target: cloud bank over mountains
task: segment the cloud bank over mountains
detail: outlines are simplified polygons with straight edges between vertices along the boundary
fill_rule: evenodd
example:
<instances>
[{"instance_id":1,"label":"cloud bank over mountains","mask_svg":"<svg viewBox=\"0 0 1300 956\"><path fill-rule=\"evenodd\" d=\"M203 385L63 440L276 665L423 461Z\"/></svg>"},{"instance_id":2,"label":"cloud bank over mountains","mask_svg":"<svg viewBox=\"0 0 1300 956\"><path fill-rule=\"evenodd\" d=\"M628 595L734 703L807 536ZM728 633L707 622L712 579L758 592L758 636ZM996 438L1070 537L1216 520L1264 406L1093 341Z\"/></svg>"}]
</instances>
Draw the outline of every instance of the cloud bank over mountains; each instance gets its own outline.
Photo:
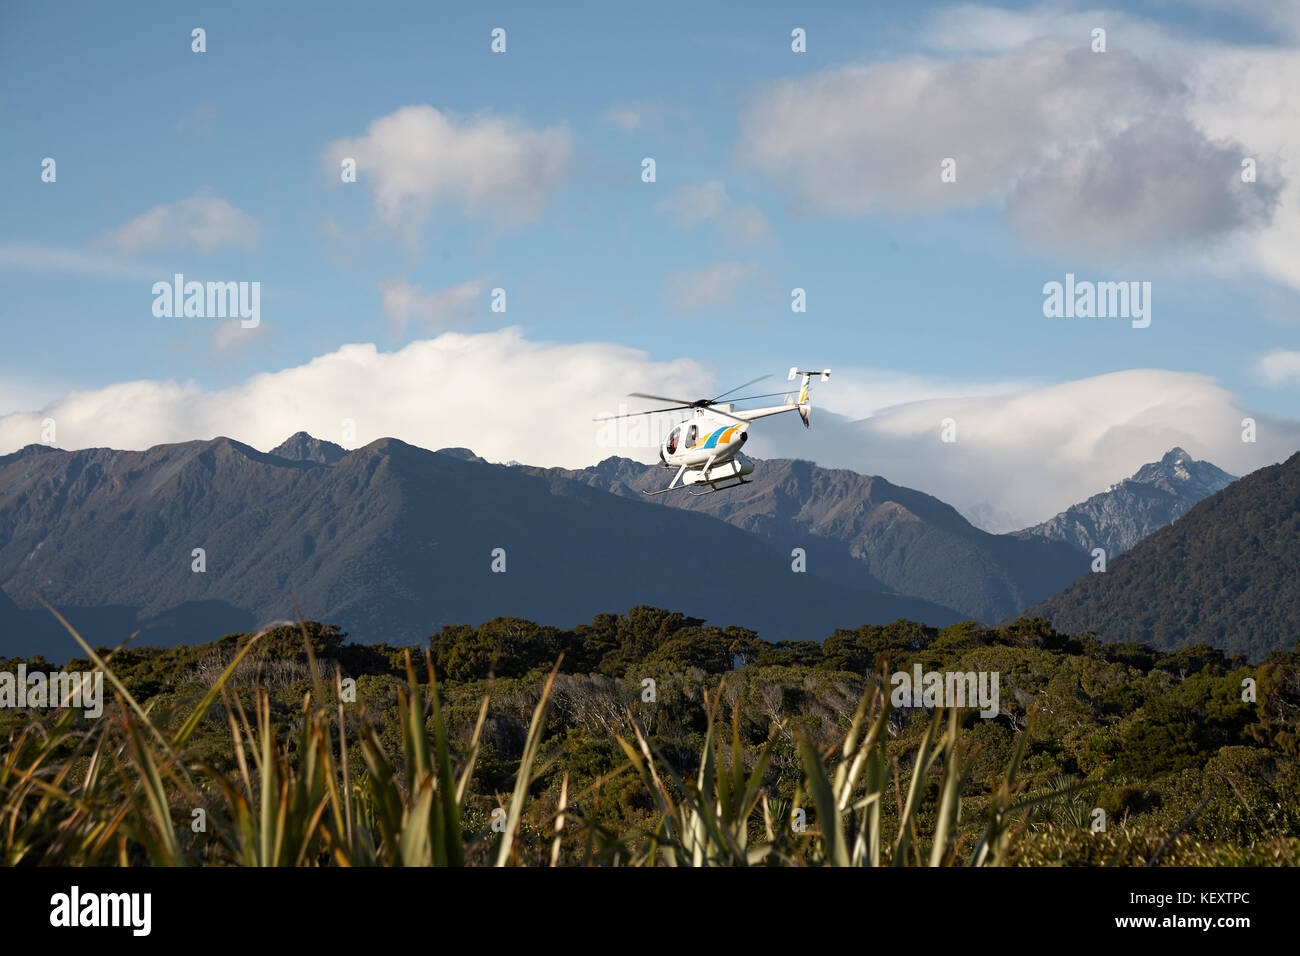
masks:
<instances>
[{"instance_id":1,"label":"cloud bank over mountains","mask_svg":"<svg viewBox=\"0 0 1300 956\"><path fill-rule=\"evenodd\" d=\"M464 446L493 461L516 460L542 466L581 467L615 454L651 463L658 455L641 425L614 430L591 419L655 406L625 396L632 390L689 398L714 394L732 384L693 360L654 361L642 351L607 343L566 344L529 340L517 327L479 335L449 332L387 352L372 344L351 344L296 367L260 374L229 388L208 390L192 382L134 381L66 394L41 408L0 415L0 455L43 440L44 422L53 418L58 448L110 447L129 449L224 435L268 451L299 429L352 448L388 436L429 448ZM748 451L757 457L800 457L869 474L937 495L989 530L1010 530L1041 521L1117 481L1176 445L1237 475L1283 459L1300 445L1300 422L1255 416L1208 375L1156 370L1128 370L1055 385L963 383L840 368L829 384L814 386L813 429L805 431L786 415L756 425ZM1242 418L1257 420L1257 442L1242 442ZM953 419L956 442L943 442L943 420Z\"/></svg>"}]
</instances>

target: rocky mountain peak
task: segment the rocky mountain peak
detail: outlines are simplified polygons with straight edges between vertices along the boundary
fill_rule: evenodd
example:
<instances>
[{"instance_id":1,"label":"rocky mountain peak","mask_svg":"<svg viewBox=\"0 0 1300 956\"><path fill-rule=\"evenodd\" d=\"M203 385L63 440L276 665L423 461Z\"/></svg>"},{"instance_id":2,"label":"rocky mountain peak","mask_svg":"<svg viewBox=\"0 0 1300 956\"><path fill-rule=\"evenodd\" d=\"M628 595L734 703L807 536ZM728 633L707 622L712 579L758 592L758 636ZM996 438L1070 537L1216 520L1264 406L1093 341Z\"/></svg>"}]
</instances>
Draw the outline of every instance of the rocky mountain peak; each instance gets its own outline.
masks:
<instances>
[{"instance_id":1,"label":"rocky mountain peak","mask_svg":"<svg viewBox=\"0 0 1300 956\"><path fill-rule=\"evenodd\" d=\"M1237 478L1208 462L1197 460L1180 447L1174 447L1157 462L1146 464L1128 480L1162 488L1179 496L1198 500L1223 489Z\"/></svg>"},{"instance_id":2,"label":"rocky mountain peak","mask_svg":"<svg viewBox=\"0 0 1300 956\"><path fill-rule=\"evenodd\" d=\"M272 450L270 454L289 460L300 461L311 461L326 464L332 464L346 455L347 451L340 445L315 438L305 431L299 431Z\"/></svg>"},{"instance_id":3,"label":"rocky mountain peak","mask_svg":"<svg viewBox=\"0 0 1300 956\"><path fill-rule=\"evenodd\" d=\"M1142 466L1136 473L1041 524L1016 533L1020 536L1036 536L1066 541L1085 551L1101 546L1112 557L1129 549L1147 535L1180 517L1198 502L1226 488L1237 478L1208 462L1196 460L1182 448L1174 446L1157 461Z\"/></svg>"}]
</instances>

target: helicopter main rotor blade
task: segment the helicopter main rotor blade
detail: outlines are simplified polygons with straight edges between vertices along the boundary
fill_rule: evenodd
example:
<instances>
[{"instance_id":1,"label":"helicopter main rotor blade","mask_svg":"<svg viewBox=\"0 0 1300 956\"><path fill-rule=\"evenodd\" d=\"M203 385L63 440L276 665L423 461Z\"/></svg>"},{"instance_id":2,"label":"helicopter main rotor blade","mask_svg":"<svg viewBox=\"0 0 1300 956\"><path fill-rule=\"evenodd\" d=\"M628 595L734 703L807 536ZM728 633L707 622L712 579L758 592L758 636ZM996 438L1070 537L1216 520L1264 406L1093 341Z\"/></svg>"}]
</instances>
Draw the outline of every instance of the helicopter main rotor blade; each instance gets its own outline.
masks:
<instances>
[{"instance_id":1,"label":"helicopter main rotor blade","mask_svg":"<svg viewBox=\"0 0 1300 956\"><path fill-rule=\"evenodd\" d=\"M652 399L658 401L663 401L677 404L685 408L695 407L695 403L690 400L686 400L678 398L661 396L637 392L628 393L630 397L636 397Z\"/></svg>"},{"instance_id":2,"label":"helicopter main rotor blade","mask_svg":"<svg viewBox=\"0 0 1300 956\"><path fill-rule=\"evenodd\" d=\"M785 392L769 393L751 396L739 397L728 400L731 403L769 397L774 397L790 393L786 390Z\"/></svg>"},{"instance_id":3,"label":"helicopter main rotor blade","mask_svg":"<svg viewBox=\"0 0 1300 956\"><path fill-rule=\"evenodd\" d=\"M597 422L636 416L653 414L684 409L692 407L688 405L683 406L674 406L667 408L649 410L645 411L593 418L593 422Z\"/></svg>"},{"instance_id":4,"label":"helicopter main rotor blade","mask_svg":"<svg viewBox=\"0 0 1300 956\"><path fill-rule=\"evenodd\" d=\"M749 420L737 416L721 410L715 407L709 407L705 410L708 415L715 415L731 419L744 424L750 424Z\"/></svg>"},{"instance_id":5,"label":"helicopter main rotor blade","mask_svg":"<svg viewBox=\"0 0 1300 956\"><path fill-rule=\"evenodd\" d=\"M728 390L715 397L712 401L716 402L724 396L733 392L747 387L771 376L770 374L760 376L741 385Z\"/></svg>"}]
</instances>

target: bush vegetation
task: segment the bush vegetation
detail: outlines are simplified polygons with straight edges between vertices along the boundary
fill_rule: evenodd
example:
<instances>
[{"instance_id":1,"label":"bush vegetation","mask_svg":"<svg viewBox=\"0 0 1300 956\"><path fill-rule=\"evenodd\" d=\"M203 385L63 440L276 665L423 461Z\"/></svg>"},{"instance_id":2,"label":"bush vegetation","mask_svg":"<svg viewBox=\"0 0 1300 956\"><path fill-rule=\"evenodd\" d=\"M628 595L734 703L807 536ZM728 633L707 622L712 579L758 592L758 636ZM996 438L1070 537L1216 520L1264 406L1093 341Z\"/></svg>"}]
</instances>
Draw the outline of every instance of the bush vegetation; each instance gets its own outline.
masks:
<instances>
[{"instance_id":1,"label":"bush vegetation","mask_svg":"<svg viewBox=\"0 0 1300 956\"><path fill-rule=\"evenodd\" d=\"M352 644L337 628L311 622L179 648L90 648L66 670L103 669L111 698L97 721L74 710L0 712L0 849L7 864L178 865L945 865L1142 864L1251 865L1300 863L1300 653L1276 652L1255 667L1204 646L1165 652L1058 633L1039 619L991 629L969 622L937 630L907 621L837 632L822 642L766 643L748 629L711 626L677 613L640 606L567 631L509 617L440 631L422 648ZM971 709L933 711L892 706L886 675L916 664L927 670L999 673L1000 713L987 720ZM29 671L57 669L39 658L25 661ZM1255 681L1256 699L1242 700L1245 679ZM1106 830L1093 832L1100 808Z\"/></svg>"}]
</instances>

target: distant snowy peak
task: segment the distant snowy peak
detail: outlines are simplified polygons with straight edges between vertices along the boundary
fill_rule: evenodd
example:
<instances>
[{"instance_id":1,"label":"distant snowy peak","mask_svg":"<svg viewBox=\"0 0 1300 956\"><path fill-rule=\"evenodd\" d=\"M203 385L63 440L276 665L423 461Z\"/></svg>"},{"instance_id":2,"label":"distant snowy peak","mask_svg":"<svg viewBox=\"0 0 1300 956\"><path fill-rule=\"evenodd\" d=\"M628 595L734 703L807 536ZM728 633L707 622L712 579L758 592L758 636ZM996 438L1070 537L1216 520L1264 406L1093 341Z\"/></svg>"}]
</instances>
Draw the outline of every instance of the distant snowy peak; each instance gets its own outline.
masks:
<instances>
[{"instance_id":1,"label":"distant snowy peak","mask_svg":"<svg viewBox=\"0 0 1300 956\"><path fill-rule=\"evenodd\" d=\"M1127 550L1147 535L1180 517L1200 501L1226 488L1237 478L1208 462L1196 460L1182 448L1174 447L1158 461L1144 465L1132 476L1110 486L1106 490L1040 524L1016 533L1022 537L1034 536L1069 542L1086 551L1101 547L1112 557Z\"/></svg>"},{"instance_id":2,"label":"distant snowy peak","mask_svg":"<svg viewBox=\"0 0 1300 956\"><path fill-rule=\"evenodd\" d=\"M1182 496L1194 496L1198 501L1223 489L1237 478L1209 462L1198 461L1181 448L1175 447L1165 454L1160 461L1145 465L1127 481L1155 486Z\"/></svg>"}]
</instances>

